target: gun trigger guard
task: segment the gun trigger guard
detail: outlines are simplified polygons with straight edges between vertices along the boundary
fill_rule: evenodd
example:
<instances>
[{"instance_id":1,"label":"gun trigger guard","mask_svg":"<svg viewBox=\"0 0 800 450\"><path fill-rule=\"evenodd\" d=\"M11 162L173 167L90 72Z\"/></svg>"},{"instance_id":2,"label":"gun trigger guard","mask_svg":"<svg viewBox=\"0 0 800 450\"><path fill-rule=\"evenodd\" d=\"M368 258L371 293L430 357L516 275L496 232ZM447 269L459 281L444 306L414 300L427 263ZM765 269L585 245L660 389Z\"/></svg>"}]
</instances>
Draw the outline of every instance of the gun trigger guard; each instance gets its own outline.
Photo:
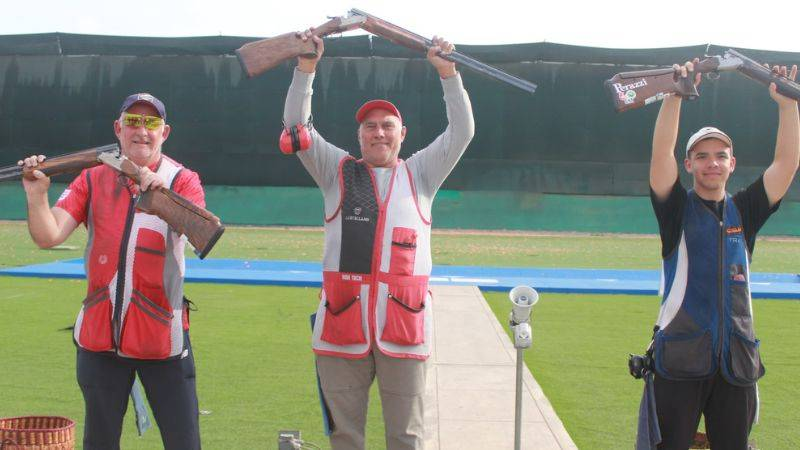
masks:
<instances>
[{"instance_id":1,"label":"gun trigger guard","mask_svg":"<svg viewBox=\"0 0 800 450\"><path fill-rule=\"evenodd\" d=\"M676 94L685 99L693 100L700 96L698 92L694 83L695 74L693 70L692 72L688 73L686 78L680 78L675 82Z\"/></svg>"},{"instance_id":2,"label":"gun trigger guard","mask_svg":"<svg viewBox=\"0 0 800 450\"><path fill-rule=\"evenodd\" d=\"M145 193L143 192L139 192L139 194L134 197L134 208L135 208L146 213L150 213L150 211L144 203L146 201L142 200L143 198Z\"/></svg>"},{"instance_id":3,"label":"gun trigger guard","mask_svg":"<svg viewBox=\"0 0 800 450\"><path fill-rule=\"evenodd\" d=\"M719 72L708 72L704 74L707 79L710 80L717 80L721 77L720 76Z\"/></svg>"}]
</instances>

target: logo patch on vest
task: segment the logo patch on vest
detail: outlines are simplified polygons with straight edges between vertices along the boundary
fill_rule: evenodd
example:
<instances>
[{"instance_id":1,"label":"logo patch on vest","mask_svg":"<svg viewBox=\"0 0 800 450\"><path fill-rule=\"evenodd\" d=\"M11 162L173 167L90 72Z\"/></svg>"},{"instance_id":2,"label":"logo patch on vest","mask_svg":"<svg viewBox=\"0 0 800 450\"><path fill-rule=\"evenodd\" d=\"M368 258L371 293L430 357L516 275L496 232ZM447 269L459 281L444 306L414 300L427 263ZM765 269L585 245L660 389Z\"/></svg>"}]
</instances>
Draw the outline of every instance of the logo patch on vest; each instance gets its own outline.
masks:
<instances>
[{"instance_id":1,"label":"logo patch on vest","mask_svg":"<svg viewBox=\"0 0 800 450\"><path fill-rule=\"evenodd\" d=\"M741 226L737 226L735 227L728 227L726 231L728 235L735 234L739 234L743 233L743 229Z\"/></svg>"},{"instance_id":2,"label":"logo patch on vest","mask_svg":"<svg viewBox=\"0 0 800 450\"><path fill-rule=\"evenodd\" d=\"M349 215L344 217L344 220L358 221L365 222L370 222L370 218L361 216L361 215L363 211L362 207L354 207L353 210L353 215Z\"/></svg>"},{"instance_id":3,"label":"logo patch on vest","mask_svg":"<svg viewBox=\"0 0 800 450\"><path fill-rule=\"evenodd\" d=\"M370 217L365 217L361 216L362 210L360 207L357 207L353 209L353 215L350 215L344 216L344 221L349 221L370 222Z\"/></svg>"}]
</instances>

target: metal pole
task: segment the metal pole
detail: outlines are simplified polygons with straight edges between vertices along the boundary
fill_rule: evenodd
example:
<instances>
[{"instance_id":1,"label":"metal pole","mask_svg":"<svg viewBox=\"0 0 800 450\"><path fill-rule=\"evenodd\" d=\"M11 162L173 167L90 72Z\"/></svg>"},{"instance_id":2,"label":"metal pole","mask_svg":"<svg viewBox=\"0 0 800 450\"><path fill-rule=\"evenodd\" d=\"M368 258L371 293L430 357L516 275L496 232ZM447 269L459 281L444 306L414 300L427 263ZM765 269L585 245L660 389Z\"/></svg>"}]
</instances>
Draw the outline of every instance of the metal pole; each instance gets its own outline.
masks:
<instances>
[{"instance_id":1,"label":"metal pole","mask_svg":"<svg viewBox=\"0 0 800 450\"><path fill-rule=\"evenodd\" d=\"M532 288L528 286L518 286L509 291L509 297L513 305L509 320L509 324L514 334L514 346L517 350L516 357L516 388L515 411L515 450L521 450L521 426L523 371L523 350L532 346L532 328L530 323L531 307L539 301L538 293Z\"/></svg>"},{"instance_id":2,"label":"metal pole","mask_svg":"<svg viewBox=\"0 0 800 450\"><path fill-rule=\"evenodd\" d=\"M521 421L522 399L522 393L523 361L523 349L519 348L517 349L516 364L516 389L515 412L515 427L514 446L515 450L521 450Z\"/></svg>"}]
</instances>

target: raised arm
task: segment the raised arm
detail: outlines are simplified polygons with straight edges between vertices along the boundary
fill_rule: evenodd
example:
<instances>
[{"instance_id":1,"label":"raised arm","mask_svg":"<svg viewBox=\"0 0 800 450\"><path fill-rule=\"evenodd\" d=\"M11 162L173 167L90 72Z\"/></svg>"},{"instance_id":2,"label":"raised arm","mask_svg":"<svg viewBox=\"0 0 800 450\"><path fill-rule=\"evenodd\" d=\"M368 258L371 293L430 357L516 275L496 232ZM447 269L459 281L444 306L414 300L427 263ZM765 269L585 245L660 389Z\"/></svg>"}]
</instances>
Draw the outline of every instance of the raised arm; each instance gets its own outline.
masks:
<instances>
[{"instance_id":1,"label":"raised arm","mask_svg":"<svg viewBox=\"0 0 800 450\"><path fill-rule=\"evenodd\" d=\"M675 156L682 98L671 95L664 98L654 128L650 166L650 186L658 200L665 200L678 177L678 168Z\"/></svg>"},{"instance_id":2,"label":"raised arm","mask_svg":"<svg viewBox=\"0 0 800 450\"><path fill-rule=\"evenodd\" d=\"M310 117L311 111L311 97L313 93L312 86L317 64L321 58L324 51L324 43L322 39L311 34L312 28L297 35L304 41L312 39L317 47L317 57L310 58L299 56L297 59L297 65L289 91L286 99L284 111L284 120L287 126L290 126L297 123L306 123Z\"/></svg>"},{"instance_id":3,"label":"raised arm","mask_svg":"<svg viewBox=\"0 0 800 450\"><path fill-rule=\"evenodd\" d=\"M287 94L284 110L284 122L288 127L299 123L306 124L311 116L311 102L313 91L312 87L317 64L324 53L324 43L322 39L311 34L311 29L297 35L304 40L312 39L317 47L317 56L313 58L297 57L298 65L294 72L293 79ZM306 169L324 193L336 188L336 177L339 161L346 156L347 152L327 142L313 127L310 132L312 140L311 147L307 150L296 153Z\"/></svg>"},{"instance_id":4,"label":"raised arm","mask_svg":"<svg viewBox=\"0 0 800 450\"><path fill-rule=\"evenodd\" d=\"M798 112L798 102L776 92L776 85L772 82L769 87L770 96L777 103L779 116L774 159L772 163L765 172L763 177L764 185L770 205L771 206L780 201L787 191L797 171L800 160L800 116ZM797 66L793 66L787 76L787 67L774 66L773 71L794 80L797 73Z\"/></svg>"},{"instance_id":5,"label":"raised arm","mask_svg":"<svg viewBox=\"0 0 800 450\"><path fill-rule=\"evenodd\" d=\"M430 145L411 156L408 161L414 175L419 196L432 198L435 193L464 153L475 132L475 127L470 100L463 86L461 78L456 69L454 63L438 57L437 53L441 51L446 54L454 50L454 46L442 38L434 37L434 45L428 51L428 59L438 72L443 89L448 125L444 132L435 139Z\"/></svg>"},{"instance_id":6,"label":"raised arm","mask_svg":"<svg viewBox=\"0 0 800 450\"><path fill-rule=\"evenodd\" d=\"M78 225L77 221L64 209L56 207L50 208L48 197L48 192L50 184L50 178L37 170L33 172L37 180L29 180L23 177L23 186L26 193L28 212L28 224L29 232L34 242L41 248L50 248L64 242ZM46 158L41 155L29 157L18 163L27 167L35 167Z\"/></svg>"},{"instance_id":7,"label":"raised arm","mask_svg":"<svg viewBox=\"0 0 800 450\"><path fill-rule=\"evenodd\" d=\"M682 100L678 95L670 95L664 98L657 118L655 123L652 146L652 152L650 166L650 186L658 200L662 201L666 199L671 191L678 177L678 163L675 156L680 117L680 111ZM693 68L693 62L688 62L683 66L673 65L675 71L680 73L680 77L687 77ZM699 84L700 75L696 74L695 84Z\"/></svg>"}]
</instances>

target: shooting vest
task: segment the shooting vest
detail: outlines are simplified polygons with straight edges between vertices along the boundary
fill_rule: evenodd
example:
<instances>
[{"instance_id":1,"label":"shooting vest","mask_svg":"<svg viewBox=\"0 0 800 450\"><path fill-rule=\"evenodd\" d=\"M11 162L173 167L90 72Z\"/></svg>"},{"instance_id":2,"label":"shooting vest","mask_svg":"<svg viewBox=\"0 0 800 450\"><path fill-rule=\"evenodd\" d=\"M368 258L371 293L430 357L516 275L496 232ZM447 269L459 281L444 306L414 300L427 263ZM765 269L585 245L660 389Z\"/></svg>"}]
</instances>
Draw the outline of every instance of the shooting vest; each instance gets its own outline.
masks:
<instances>
[{"instance_id":1,"label":"shooting vest","mask_svg":"<svg viewBox=\"0 0 800 450\"><path fill-rule=\"evenodd\" d=\"M660 376L674 380L698 380L710 378L718 369L729 383L742 386L752 385L765 373L759 354L759 340L755 339L749 283L749 253L746 246L740 214L730 195L726 194L721 221L703 202L694 191L690 189L682 221L682 233L679 245L663 262L665 289L654 340L655 368Z\"/></svg>"},{"instance_id":2,"label":"shooting vest","mask_svg":"<svg viewBox=\"0 0 800 450\"><path fill-rule=\"evenodd\" d=\"M185 241L158 217L136 210L134 197L128 180L109 167L103 165L85 171L80 175L86 177L89 192L86 224L88 231L88 241L85 253L85 266L88 284L87 294L77 318L74 330L74 341L83 349L98 352L114 352L121 356L138 359L159 360L181 356L184 351L183 331L188 328L188 317L184 314L183 293L184 257ZM171 186L182 166L163 156L156 172Z\"/></svg>"},{"instance_id":3,"label":"shooting vest","mask_svg":"<svg viewBox=\"0 0 800 450\"><path fill-rule=\"evenodd\" d=\"M426 360L430 353L432 336L432 319L428 281L431 270L430 235L430 219L423 216L418 204L412 176L403 160L393 170L385 200L381 202L372 171L365 163L346 156L339 164L340 203L336 211L324 220L326 239L322 291L312 338L313 350L318 354L355 358L365 357L373 344L388 356Z\"/></svg>"}]
</instances>

